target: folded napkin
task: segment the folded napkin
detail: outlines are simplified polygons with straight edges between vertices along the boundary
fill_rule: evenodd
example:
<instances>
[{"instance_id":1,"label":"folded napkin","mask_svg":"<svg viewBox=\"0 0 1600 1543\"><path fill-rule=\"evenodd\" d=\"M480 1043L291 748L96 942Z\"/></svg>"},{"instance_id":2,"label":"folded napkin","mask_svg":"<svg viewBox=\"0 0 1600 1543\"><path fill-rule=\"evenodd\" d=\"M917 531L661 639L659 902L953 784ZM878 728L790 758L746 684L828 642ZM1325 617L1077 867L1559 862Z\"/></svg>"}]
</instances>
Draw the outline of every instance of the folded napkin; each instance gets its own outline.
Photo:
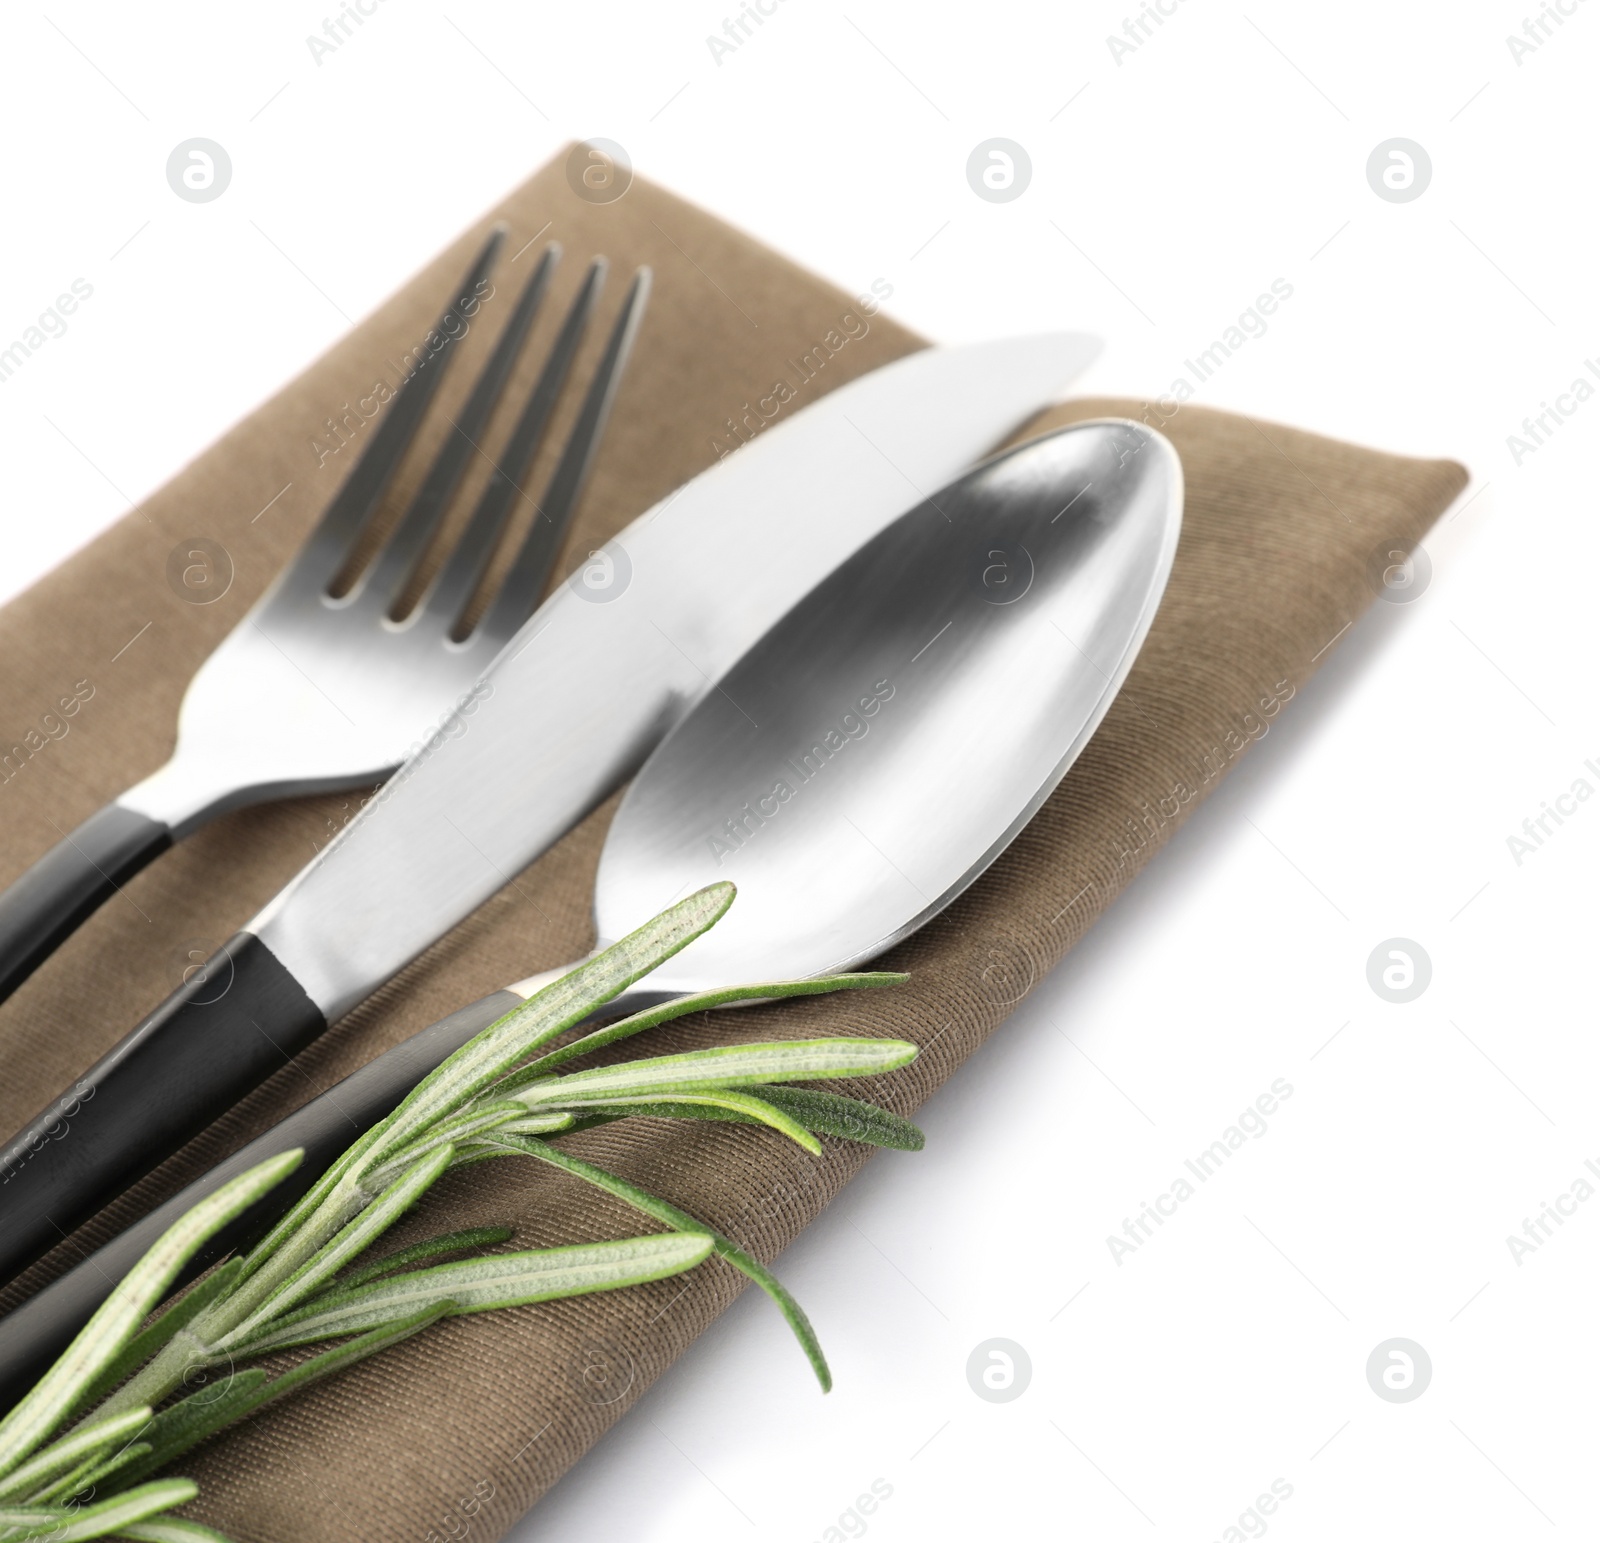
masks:
<instances>
[{"instance_id":1,"label":"folded napkin","mask_svg":"<svg viewBox=\"0 0 1600 1543\"><path fill-rule=\"evenodd\" d=\"M327 354L90 546L0 612L0 883L7 883L79 820L167 757L187 680L294 551L369 433L377 382L391 383L495 219L510 223L502 297L549 239L569 254L522 372L525 386L589 255L655 267L658 286L560 572L686 478L836 385L922 345L909 331L723 224L639 178L614 202L592 202L558 156ZM1010 849L951 909L883 961L912 975L906 988L683 1019L637 1048L660 1053L727 1041L866 1031L928 1044L915 1065L852 1090L909 1115L974 1051L1188 817L1373 597L1373 555L1412 545L1465 483L1459 465L1387 455L1199 406L1081 399L1043 413L1026 433L1109 414L1140 418L1167 433L1181 454L1188 489L1183 534L1166 599L1123 691L1079 762ZM715 1261L682 1280L449 1322L223 1435L180 1464L203 1488L190 1513L244 1543L399 1543L470 1509L475 1538L500 1537L735 1297L744 1279ZM225 817L133 880L0 1010L0 1125L14 1130L179 982L184 969L242 925L352 814L357 795L286 802ZM333 1081L460 1004L591 947L590 885L613 800L262 1089L0 1297L1 1309ZM818 1160L764 1129L633 1120L573 1137L570 1147L659 1192L770 1261L821 1209L869 1155L828 1137ZM637 1232L640 1218L584 1185L533 1163L504 1161L453 1174L428 1197L404 1235L503 1221L527 1248ZM169 558L198 537L221 547L210 603L196 604L168 580ZM456 363L442 403L460 402L475 364ZM388 507L395 513L426 461L412 456ZM585 377L601 344L599 326L578 365ZM493 323L463 345L480 353Z\"/></svg>"}]
</instances>

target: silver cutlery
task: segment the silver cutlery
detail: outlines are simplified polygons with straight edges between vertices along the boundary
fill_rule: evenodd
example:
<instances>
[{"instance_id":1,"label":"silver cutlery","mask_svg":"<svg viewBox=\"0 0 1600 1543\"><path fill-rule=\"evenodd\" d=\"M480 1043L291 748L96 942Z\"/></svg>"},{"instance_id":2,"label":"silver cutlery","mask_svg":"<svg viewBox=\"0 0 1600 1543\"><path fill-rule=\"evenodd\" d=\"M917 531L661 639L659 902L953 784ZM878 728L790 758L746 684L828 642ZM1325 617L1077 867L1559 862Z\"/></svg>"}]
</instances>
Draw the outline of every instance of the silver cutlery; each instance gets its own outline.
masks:
<instances>
[{"instance_id":1,"label":"silver cutlery","mask_svg":"<svg viewBox=\"0 0 1600 1543\"><path fill-rule=\"evenodd\" d=\"M608 1018L710 986L846 971L874 957L936 915L993 862L1060 781L1111 705L1153 620L1175 553L1181 518L1182 472L1170 443L1139 424L1109 420L1066 428L992 459L889 525L785 614L698 702L644 764L609 829L597 878L594 915L601 940L618 938L685 893L720 878L735 881L739 898L717 926L606 1006ZM209 1245L189 1274L262 1236L359 1132L391 1111L422 1076L474 1035L566 971L531 976L436 1023L307 1104L0 1321L0 1389L23 1388L59 1351L130 1265L187 1208L243 1169L296 1146L307 1152L296 1175Z\"/></svg>"},{"instance_id":2,"label":"silver cutlery","mask_svg":"<svg viewBox=\"0 0 1600 1543\"><path fill-rule=\"evenodd\" d=\"M201 969L0 1151L0 1280L9 1278L185 1142L490 896L630 776L692 702L807 591L924 494L953 477L1046 401L1097 351L1093 340L1069 334L925 350L843 385L760 435L645 513L553 592L480 680L459 732L433 736L296 879Z\"/></svg>"},{"instance_id":3,"label":"silver cutlery","mask_svg":"<svg viewBox=\"0 0 1600 1543\"><path fill-rule=\"evenodd\" d=\"M227 810L273 798L369 785L390 772L462 697L534 609L559 553L645 307L650 271L636 273L528 534L482 618L463 638L455 635L510 519L604 284L606 261L591 263L544 365L503 444L492 438L494 470L463 531L424 594L402 618L393 614L474 458L486 453L485 436L548 287L560 248L547 246L522 287L485 366L406 510L352 585L335 598L334 586L418 433L461 337L485 316L484 293L505 231L497 227L479 254L353 470L294 559L197 671L182 700L175 751L167 763L72 831L0 895L0 1000L4 1000L88 915L159 854Z\"/></svg>"}]
</instances>

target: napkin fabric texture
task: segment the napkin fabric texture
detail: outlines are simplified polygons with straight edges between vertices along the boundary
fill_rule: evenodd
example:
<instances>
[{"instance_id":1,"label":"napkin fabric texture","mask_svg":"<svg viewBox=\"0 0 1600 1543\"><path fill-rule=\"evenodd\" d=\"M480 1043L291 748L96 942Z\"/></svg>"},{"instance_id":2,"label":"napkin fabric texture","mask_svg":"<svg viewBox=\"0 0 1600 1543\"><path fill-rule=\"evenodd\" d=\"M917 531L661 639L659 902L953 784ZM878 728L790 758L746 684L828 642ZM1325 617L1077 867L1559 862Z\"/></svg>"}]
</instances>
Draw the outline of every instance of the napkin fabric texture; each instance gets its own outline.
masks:
<instances>
[{"instance_id":1,"label":"napkin fabric texture","mask_svg":"<svg viewBox=\"0 0 1600 1543\"><path fill-rule=\"evenodd\" d=\"M557 578L676 485L837 385L922 345L877 309L883 293L846 294L641 178L612 202L597 202L563 155L542 169L334 348L98 539L0 613L0 883L8 883L82 818L168 757L186 682L294 552L371 433L384 386L391 390L495 219L510 224L500 271L382 518L392 519L417 480L531 262L551 239L567 253L517 379L527 389L590 255L610 257L613 280L576 369L587 380L630 271L645 262L656 270L652 303ZM1119 699L1063 784L997 863L943 915L882 961L912 975L905 988L686 1018L627 1049L651 1054L746 1039L870 1032L926 1045L913 1066L852 1090L909 1115L1000 1025L1257 739L1375 594L1373 575L1416 541L1464 485L1459 465L1384 454L1192 404L1080 399L1044 412L1021 437L1092 416L1129 415L1164 430L1179 450L1188 487L1182 541L1161 611ZM242 1543L384 1543L438 1536L500 1537L737 1296L744 1279L714 1260L688 1277L603 1295L451 1321L223 1435L178 1465L203 1487L190 1513ZM113 1043L280 888L360 806L355 793L278 803L225 816L128 884L0 1010L0 1125L15 1130ZM2 1295L2 1308L320 1090L449 1011L513 980L582 956L592 944L591 884L613 799L262 1089ZM664 1195L770 1262L867 1160L867 1150L826 1137L820 1160L761 1128L633 1120L571 1138L569 1147ZM644 1219L564 1174L510 1159L451 1175L407 1222L396 1241L475 1224L510 1223L522 1248L650 1231ZM460 520L489 470L481 459L456 506ZM558 447L576 407L570 388L549 441ZM808 1396L809 1373L795 1350L795 1396ZM184 575L201 550L211 570Z\"/></svg>"}]
</instances>

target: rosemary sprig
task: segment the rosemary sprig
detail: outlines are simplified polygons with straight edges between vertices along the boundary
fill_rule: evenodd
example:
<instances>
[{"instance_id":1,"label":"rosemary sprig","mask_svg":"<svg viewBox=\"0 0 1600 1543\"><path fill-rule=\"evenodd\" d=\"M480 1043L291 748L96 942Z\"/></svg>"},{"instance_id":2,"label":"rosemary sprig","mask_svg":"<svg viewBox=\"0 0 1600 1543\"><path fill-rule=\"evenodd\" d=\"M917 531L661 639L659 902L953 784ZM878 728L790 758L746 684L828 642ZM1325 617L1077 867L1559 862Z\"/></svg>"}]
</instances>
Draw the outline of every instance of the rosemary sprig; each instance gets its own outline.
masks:
<instances>
[{"instance_id":1,"label":"rosemary sprig","mask_svg":"<svg viewBox=\"0 0 1600 1543\"><path fill-rule=\"evenodd\" d=\"M692 1270L713 1254L753 1280L779 1306L826 1392L832 1376L809 1320L772 1273L734 1242L658 1196L550 1144L550 1136L634 1116L757 1123L818 1155L818 1134L908 1150L923 1144L916 1126L871 1104L786 1083L877 1074L909 1063L917 1050L906 1041L842 1038L727 1046L564 1073L567 1062L683 1015L723 1004L893 985L905 977L879 972L753 984L680 998L559 1045L586 1018L717 922L734 898L733 886L719 883L692 895L506 1014L422 1080L399 1108L353 1143L261 1243L161 1308L178 1273L209 1238L295 1170L302 1153L284 1153L233 1179L183 1215L124 1278L57 1362L0 1421L0 1540L125 1538L157 1543L227 1543L220 1534L169 1513L198 1493L192 1482L153 1476L194 1446L244 1416L453 1316L627 1287ZM506 1228L456 1231L372 1260L373 1245L449 1170L488 1159L518 1156L541 1161L600 1188L667 1230L630 1237L520 1252L483 1252L510 1241ZM339 1342L275 1377L243 1363L286 1348ZM226 1366L228 1384L181 1395L195 1371Z\"/></svg>"}]
</instances>

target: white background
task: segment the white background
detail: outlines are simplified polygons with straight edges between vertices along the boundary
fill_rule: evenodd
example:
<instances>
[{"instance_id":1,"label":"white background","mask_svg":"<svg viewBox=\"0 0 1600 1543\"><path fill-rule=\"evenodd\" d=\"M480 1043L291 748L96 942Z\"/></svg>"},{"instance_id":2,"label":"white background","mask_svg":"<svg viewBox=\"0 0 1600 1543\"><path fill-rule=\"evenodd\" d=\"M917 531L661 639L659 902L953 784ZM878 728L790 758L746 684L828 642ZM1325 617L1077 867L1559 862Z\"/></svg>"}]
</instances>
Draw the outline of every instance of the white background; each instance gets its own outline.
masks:
<instances>
[{"instance_id":1,"label":"white background","mask_svg":"<svg viewBox=\"0 0 1600 1543\"><path fill-rule=\"evenodd\" d=\"M1283 1538L1593 1536L1598 1198L1518 1263L1505 1240L1600 1159L1591 957L1600 805L1585 804L1518 865L1506 840L1600 759L1593 667L1595 403L1517 463L1506 440L1597 356L1593 128L1600 7L1584 5L1519 61L1505 41L1527 13L1515 3L1226 7L1188 0L1120 62L1107 46L1134 2L954 8L787 0L734 54L712 58L722 3L540 7L390 0L320 65L305 44L327 13L319 5L47 4L0 20L6 235L0 246L0 336L9 341L77 277L94 296L0 391L0 592L15 592L118 516L301 367L570 136L620 140L641 169L855 291L888 278L893 315L943 341L1055 326L1100 330L1110 345L1083 390L1156 392L1278 277L1294 296L1202 389L1198 399L1394 449L1460 457L1475 474L1468 501L1427 539L1433 581L1411 605L1377 605L1166 853L925 1114L926 1153L885 1155L780 1263L830 1351L839 1388L823 1399L769 1304L749 1295L524 1524L519 1539L909 1539L1042 1535L1212 1540L1263 1529ZM1294 1087L1266 1130L1120 1265L1105 1242L1278 1077ZM167 153L192 135L226 145L235 180L215 204L182 203L164 181ZM1027 148L1033 181L1013 203L985 203L966 184L968 153L994 135ZM1367 985L1368 954L1396 935L1421 943L1434 971L1424 995L1395 1006ZM1426 147L1433 180L1413 202L1385 202L1367 184L1368 153L1395 135ZM994 1336L1026 1347L1032 1382L1012 1403L986 1403L967 1386L968 1354ZM1421 1398L1391 1404L1367 1385L1368 1353L1393 1336L1422 1344L1434 1371ZM1293 1493L1270 1517L1248 1512L1276 1478ZM848 1513L874 1479L893 1492L870 1517Z\"/></svg>"}]
</instances>

